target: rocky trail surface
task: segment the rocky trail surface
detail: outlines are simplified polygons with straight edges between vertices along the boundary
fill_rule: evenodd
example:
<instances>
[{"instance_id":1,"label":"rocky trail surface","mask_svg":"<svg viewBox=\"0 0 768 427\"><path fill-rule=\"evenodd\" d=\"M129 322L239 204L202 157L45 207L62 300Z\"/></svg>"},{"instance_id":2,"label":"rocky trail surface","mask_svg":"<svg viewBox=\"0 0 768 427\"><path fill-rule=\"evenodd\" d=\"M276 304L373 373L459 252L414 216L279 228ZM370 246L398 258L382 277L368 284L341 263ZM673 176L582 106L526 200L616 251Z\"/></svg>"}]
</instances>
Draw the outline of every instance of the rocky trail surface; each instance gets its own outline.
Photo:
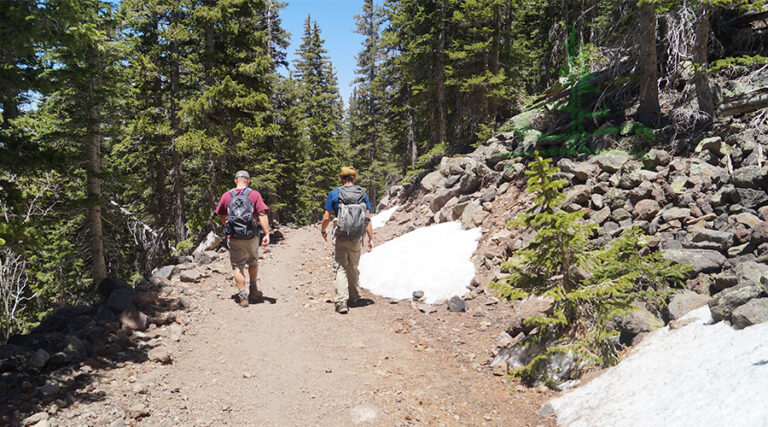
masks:
<instances>
[{"instance_id":1,"label":"rocky trail surface","mask_svg":"<svg viewBox=\"0 0 768 427\"><path fill-rule=\"evenodd\" d=\"M321 241L317 226L287 231L285 239L262 252L260 286L268 301L242 309L235 302L226 253L221 253L213 263L196 267L195 274L178 274L170 280L189 298L189 306L172 326L151 326L145 333L135 332L126 339L148 341L149 357L116 363L112 368L85 369L93 379L76 394L58 401L62 407L39 407L37 416L49 425L374 425L552 425L554 420L537 416L542 403L555 395L544 387L529 389L510 382L505 376L494 376L487 364L499 333L505 325L501 309L493 298L481 296L472 302L478 307L466 313L451 313L442 304L435 313L422 313L409 301L392 301L362 292L373 304L353 308L345 317L334 312L332 302L332 244ZM197 271L204 276L195 284Z\"/></svg>"}]
</instances>

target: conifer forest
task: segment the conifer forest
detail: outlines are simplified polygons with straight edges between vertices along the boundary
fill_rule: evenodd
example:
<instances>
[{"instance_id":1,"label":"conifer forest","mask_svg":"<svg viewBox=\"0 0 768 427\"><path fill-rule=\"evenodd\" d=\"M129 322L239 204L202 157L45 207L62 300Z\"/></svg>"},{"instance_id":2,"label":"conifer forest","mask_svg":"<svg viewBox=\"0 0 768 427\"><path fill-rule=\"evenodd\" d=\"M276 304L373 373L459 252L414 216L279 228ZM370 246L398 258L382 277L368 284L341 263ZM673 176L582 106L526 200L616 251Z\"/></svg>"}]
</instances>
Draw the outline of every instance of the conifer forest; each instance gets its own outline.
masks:
<instances>
[{"instance_id":1,"label":"conifer forest","mask_svg":"<svg viewBox=\"0 0 768 427\"><path fill-rule=\"evenodd\" d=\"M28 330L55 309L92 298L96 283L109 276L132 283L193 249L205 235L222 227L213 209L239 169L250 170L252 183L269 206L273 224L307 225L319 221L326 195L337 184L339 167L354 164L375 208L391 186L421 178L437 157L465 154L500 132L536 132L546 127L552 140L575 155L595 140L610 143L612 133L632 136L632 150L685 142L685 135L712 128L717 119L766 107L763 99L724 100L723 79L747 76L768 64L768 10L756 0L361 0L354 30L364 39L356 54L355 78L350 99L341 99L336 66L331 62L320 25L308 15L301 34L287 34L280 16L287 3L275 0L0 0L0 305L2 339ZM297 46L296 60L288 61L288 45ZM565 100L568 108L540 111ZM527 112L530 122L509 119ZM766 114L758 112L753 118L762 125Z\"/></svg>"}]
</instances>

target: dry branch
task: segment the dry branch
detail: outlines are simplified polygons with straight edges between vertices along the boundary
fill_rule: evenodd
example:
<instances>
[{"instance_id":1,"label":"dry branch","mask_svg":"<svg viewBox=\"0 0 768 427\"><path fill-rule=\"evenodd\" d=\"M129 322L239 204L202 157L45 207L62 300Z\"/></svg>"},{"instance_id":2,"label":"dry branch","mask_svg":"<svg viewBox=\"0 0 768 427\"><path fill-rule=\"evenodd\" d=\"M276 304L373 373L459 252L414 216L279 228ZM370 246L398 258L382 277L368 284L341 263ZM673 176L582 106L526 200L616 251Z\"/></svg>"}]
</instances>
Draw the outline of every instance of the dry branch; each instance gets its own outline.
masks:
<instances>
[{"instance_id":1,"label":"dry branch","mask_svg":"<svg viewBox=\"0 0 768 427\"><path fill-rule=\"evenodd\" d=\"M721 109L721 115L724 116L748 113L759 110L759 109L768 107L768 86L764 86L749 92L734 96L724 99Z\"/></svg>"}]
</instances>

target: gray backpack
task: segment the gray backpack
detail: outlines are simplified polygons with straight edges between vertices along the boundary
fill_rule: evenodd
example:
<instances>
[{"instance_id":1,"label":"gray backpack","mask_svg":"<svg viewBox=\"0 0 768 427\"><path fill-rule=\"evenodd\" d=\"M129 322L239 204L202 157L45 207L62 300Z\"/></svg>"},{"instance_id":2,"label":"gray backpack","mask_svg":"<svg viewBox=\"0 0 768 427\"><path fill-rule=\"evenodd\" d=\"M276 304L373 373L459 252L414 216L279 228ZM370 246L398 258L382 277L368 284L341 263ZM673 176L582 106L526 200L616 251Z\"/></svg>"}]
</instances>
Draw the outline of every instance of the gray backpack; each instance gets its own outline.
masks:
<instances>
[{"instance_id":1,"label":"gray backpack","mask_svg":"<svg viewBox=\"0 0 768 427\"><path fill-rule=\"evenodd\" d=\"M339 186L339 202L338 217L335 232L336 238L343 241L352 241L361 238L365 233L369 221L366 215L367 206L365 202L366 191L361 187L355 185Z\"/></svg>"}]
</instances>

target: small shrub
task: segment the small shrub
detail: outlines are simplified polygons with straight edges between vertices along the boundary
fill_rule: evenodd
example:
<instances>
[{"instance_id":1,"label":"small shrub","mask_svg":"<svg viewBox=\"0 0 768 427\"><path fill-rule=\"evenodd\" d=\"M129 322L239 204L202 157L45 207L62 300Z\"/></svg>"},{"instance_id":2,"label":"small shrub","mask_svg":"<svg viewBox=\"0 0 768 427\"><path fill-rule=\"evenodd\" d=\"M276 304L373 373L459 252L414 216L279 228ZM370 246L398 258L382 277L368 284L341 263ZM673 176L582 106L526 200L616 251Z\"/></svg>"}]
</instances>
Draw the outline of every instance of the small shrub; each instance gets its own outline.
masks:
<instances>
[{"instance_id":1,"label":"small shrub","mask_svg":"<svg viewBox=\"0 0 768 427\"><path fill-rule=\"evenodd\" d=\"M550 297L554 302L546 316L528 318L523 322L534 329L520 345L530 347L527 363L512 374L530 383L540 382L552 386L556 381L551 374L551 366L565 366L565 359L571 360L569 372L560 372L556 379L577 377L586 366L608 366L618 362L618 332L608 329L607 324L616 314L626 314L634 300L640 300L663 305L674 287L681 286L691 266L676 264L662 258L660 254L647 252L644 235L640 229L633 227L603 248L591 249L588 244L590 235L598 227L583 220L584 211L567 213L557 207L566 197L561 191L566 181L552 179L558 168L549 166L550 160L537 156L526 172L528 176L528 192L535 192L534 205L530 210L520 215L511 223L519 227L530 227L536 234L527 247L515 254L516 262L506 262L504 268L510 275L490 285L499 296L510 299L523 299L533 295Z\"/></svg>"}]
</instances>

